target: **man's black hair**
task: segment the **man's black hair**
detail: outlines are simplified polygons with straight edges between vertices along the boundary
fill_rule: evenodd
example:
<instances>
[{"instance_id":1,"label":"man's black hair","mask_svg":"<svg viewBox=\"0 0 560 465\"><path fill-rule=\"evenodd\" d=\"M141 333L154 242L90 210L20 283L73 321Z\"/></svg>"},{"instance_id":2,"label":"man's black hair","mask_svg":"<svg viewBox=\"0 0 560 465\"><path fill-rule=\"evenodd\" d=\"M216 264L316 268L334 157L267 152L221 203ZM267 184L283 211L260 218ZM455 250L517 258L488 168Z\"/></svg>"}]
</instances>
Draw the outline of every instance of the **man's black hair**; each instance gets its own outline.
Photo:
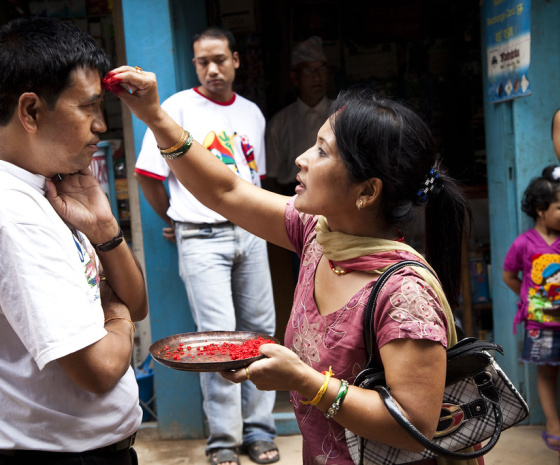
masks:
<instances>
[{"instance_id":1,"label":"man's black hair","mask_svg":"<svg viewBox=\"0 0 560 465\"><path fill-rule=\"evenodd\" d=\"M70 23L51 18L31 17L12 20L0 28L0 125L4 126L8 124L16 108L19 97L26 92L33 92L46 101L51 110L61 93L71 84L70 79L71 72L78 67L96 69L102 78L109 70L109 60L106 53L91 36Z\"/></svg>"},{"instance_id":2,"label":"man's black hair","mask_svg":"<svg viewBox=\"0 0 560 465\"><path fill-rule=\"evenodd\" d=\"M232 54L237 51L237 46L235 38L232 33L228 30L220 27L215 26L211 26L201 31L193 36L191 44L194 51L194 44L200 40L205 38L222 39L226 39L228 43L228 46Z\"/></svg>"}]
</instances>

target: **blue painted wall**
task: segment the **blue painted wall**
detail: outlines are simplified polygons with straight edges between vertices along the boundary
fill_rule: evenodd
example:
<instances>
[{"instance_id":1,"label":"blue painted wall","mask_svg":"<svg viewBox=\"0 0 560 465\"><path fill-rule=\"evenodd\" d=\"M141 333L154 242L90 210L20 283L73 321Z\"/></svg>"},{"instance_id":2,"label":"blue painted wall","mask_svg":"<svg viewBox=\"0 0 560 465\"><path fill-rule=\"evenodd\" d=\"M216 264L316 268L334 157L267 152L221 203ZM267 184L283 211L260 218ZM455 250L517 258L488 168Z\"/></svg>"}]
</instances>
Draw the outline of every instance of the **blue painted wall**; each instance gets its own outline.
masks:
<instances>
[{"instance_id":1,"label":"blue painted wall","mask_svg":"<svg viewBox=\"0 0 560 465\"><path fill-rule=\"evenodd\" d=\"M512 335L512 324L518 298L502 281L503 261L512 241L524 231L533 226L532 220L521 212L520 203L523 192L532 178L539 175L545 166L558 163L553 151L550 132L552 115L560 105L560 60L557 55L560 48L560 35L558 31L560 16L560 2L545 0L531 0L531 59L529 73L532 89L532 96L494 104L485 103L485 115L490 225L494 330L495 340L504 347L506 357L497 356L499 362L528 401L531 412L529 423L541 424L545 421L536 390L536 372L533 367L527 367L517 361L522 343L523 327L519 327L517 336ZM481 5L482 31L482 52L483 76L486 76L485 22ZM489 85L485 77L484 90Z\"/></svg>"},{"instance_id":2,"label":"blue painted wall","mask_svg":"<svg viewBox=\"0 0 560 465\"><path fill-rule=\"evenodd\" d=\"M205 0L188 0L188 15L184 6L176 12L169 0L122 0L127 63L156 73L161 101L185 87L197 84L184 61L190 63L192 58L179 56L174 44L178 23L182 34L191 35L206 23ZM142 221L146 276L149 296L151 332L154 341L174 334L195 330L183 284L178 273L176 246L163 239L162 230L166 225L155 213L140 193L140 206ZM169 369L156 363L154 377L159 434L165 438L204 438L204 421L198 375ZM133 116L133 130L136 155L140 150L146 126ZM179 50L183 54L190 49L190 40L186 49Z\"/></svg>"}]
</instances>

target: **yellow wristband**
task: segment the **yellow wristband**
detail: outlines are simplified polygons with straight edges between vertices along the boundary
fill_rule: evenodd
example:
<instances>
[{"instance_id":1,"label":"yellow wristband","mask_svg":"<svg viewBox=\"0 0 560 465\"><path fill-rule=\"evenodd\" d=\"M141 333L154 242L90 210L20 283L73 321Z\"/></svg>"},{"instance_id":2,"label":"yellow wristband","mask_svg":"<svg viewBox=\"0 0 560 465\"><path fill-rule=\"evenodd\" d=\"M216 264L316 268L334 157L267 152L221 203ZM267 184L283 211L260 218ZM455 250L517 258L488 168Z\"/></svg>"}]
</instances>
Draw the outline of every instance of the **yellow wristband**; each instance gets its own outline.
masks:
<instances>
[{"instance_id":1,"label":"yellow wristband","mask_svg":"<svg viewBox=\"0 0 560 465\"><path fill-rule=\"evenodd\" d=\"M325 380L323 384L314 398L310 401L302 401L303 404L317 405L320 401L325 393L327 389L330 379L334 374L332 371L332 366L330 366L328 371L324 372L325 376Z\"/></svg>"}]
</instances>

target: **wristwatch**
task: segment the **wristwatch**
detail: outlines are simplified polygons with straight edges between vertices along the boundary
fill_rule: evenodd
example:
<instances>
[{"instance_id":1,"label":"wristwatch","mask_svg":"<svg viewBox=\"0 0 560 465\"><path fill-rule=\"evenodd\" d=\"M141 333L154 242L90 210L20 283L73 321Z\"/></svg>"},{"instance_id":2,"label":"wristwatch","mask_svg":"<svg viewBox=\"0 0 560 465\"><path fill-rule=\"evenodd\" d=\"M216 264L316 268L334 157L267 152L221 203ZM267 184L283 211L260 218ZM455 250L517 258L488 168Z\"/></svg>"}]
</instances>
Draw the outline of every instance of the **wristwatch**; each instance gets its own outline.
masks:
<instances>
[{"instance_id":1,"label":"wristwatch","mask_svg":"<svg viewBox=\"0 0 560 465\"><path fill-rule=\"evenodd\" d=\"M101 252L106 252L110 251L118 246L124 239L123 230L119 227L119 230L116 236L110 240L104 243L100 244L92 244L95 250Z\"/></svg>"}]
</instances>

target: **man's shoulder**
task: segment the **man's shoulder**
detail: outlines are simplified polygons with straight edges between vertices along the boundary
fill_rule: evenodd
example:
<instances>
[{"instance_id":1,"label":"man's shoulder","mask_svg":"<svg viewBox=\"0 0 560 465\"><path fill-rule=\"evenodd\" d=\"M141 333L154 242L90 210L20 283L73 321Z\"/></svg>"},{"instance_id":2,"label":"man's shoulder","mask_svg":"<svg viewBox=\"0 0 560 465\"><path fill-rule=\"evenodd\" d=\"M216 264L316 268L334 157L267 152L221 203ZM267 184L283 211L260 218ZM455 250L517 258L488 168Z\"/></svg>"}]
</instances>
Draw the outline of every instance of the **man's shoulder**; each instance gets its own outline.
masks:
<instances>
[{"instance_id":1,"label":"man's shoulder","mask_svg":"<svg viewBox=\"0 0 560 465\"><path fill-rule=\"evenodd\" d=\"M192 87L191 89L187 89L177 92L169 97L163 101L162 106L171 105L195 98L199 94L197 94Z\"/></svg>"},{"instance_id":2,"label":"man's shoulder","mask_svg":"<svg viewBox=\"0 0 560 465\"><path fill-rule=\"evenodd\" d=\"M257 104L246 98L236 93L235 94L235 99L228 112L230 116L236 119L239 117L241 121L246 121L250 120L264 129L266 121L263 113Z\"/></svg>"},{"instance_id":3,"label":"man's shoulder","mask_svg":"<svg viewBox=\"0 0 560 465\"><path fill-rule=\"evenodd\" d=\"M254 102L244 97L237 93L235 93L235 100L233 104L235 105L242 106L253 111L257 112L262 115L262 112L258 105Z\"/></svg>"}]
</instances>

